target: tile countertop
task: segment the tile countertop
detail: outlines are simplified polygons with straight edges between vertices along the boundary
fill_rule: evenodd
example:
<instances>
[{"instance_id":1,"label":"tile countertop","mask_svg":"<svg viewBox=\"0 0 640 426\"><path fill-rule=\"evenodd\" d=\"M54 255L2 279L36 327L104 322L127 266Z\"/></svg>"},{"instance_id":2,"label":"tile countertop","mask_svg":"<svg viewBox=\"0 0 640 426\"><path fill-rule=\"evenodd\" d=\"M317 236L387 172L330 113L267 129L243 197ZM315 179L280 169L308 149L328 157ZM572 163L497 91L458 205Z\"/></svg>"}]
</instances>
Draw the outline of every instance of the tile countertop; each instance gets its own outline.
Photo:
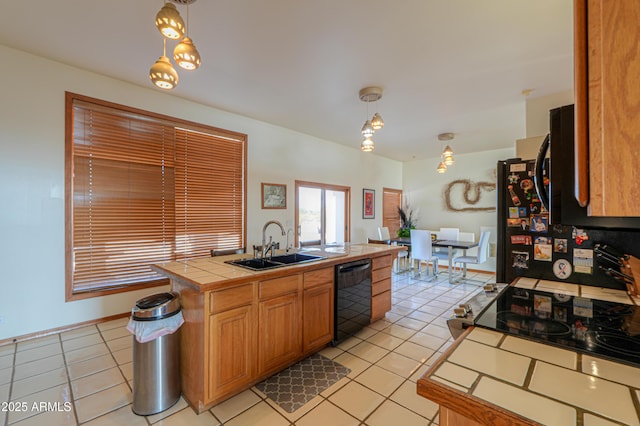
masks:
<instances>
[{"instance_id":1,"label":"tile countertop","mask_svg":"<svg viewBox=\"0 0 640 426\"><path fill-rule=\"evenodd\" d=\"M452 346L418 381L418 393L423 396L481 424L502 425L512 424L533 425L537 424L554 425L640 425L640 368L590 356L478 327L471 327Z\"/></svg>"},{"instance_id":2,"label":"tile countertop","mask_svg":"<svg viewBox=\"0 0 640 426\"><path fill-rule=\"evenodd\" d=\"M163 275L195 288L200 291L208 291L229 285L233 285L256 280L274 278L326 267L345 262L369 257L375 258L407 249L405 247L379 244L347 244L340 246L322 248L318 247L310 247L295 251L322 256L326 259L285 266L267 270L255 271L232 265L224 262L229 260L251 258L250 254L244 254L201 258L183 261L166 262L152 265L152 269ZM285 254L285 250L277 250L275 254Z\"/></svg>"}]
</instances>

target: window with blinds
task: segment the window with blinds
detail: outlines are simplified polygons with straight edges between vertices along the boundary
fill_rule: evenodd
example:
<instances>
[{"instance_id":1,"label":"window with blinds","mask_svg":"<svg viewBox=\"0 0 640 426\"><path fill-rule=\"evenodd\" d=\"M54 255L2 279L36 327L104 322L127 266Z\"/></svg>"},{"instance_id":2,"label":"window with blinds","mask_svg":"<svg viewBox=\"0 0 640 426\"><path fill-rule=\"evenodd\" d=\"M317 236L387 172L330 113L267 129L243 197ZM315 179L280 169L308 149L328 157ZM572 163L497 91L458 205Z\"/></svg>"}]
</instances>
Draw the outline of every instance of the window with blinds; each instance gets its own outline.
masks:
<instances>
[{"instance_id":1,"label":"window with blinds","mask_svg":"<svg viewBox=\"0 0 640 426\"><path fill-rule=\"evenodd\" d=\"M246 239L246 135L205 126L97 100L67 92L66 106L67 124L66 140L67 218L67 300L89 297L166 283L165 279L149 267L154 263L208 256L211 250L244 248Z\"/></svg>"}]
</instances>

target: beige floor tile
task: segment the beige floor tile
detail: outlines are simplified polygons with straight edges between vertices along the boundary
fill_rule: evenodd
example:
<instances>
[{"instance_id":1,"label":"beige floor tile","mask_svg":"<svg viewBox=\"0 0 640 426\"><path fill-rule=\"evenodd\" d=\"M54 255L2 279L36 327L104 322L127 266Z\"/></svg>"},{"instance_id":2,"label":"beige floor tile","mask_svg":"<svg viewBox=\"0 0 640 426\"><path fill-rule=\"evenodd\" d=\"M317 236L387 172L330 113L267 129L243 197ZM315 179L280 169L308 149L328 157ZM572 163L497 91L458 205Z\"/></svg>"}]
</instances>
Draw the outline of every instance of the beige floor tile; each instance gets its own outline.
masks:
<instances>
[{"instance_id":1,"label":"beige floor tile","mask_svg":"<svg viewBox=\"0 0 640 426\"><path fill-rule=\"evenodd\" d=\"M109 369L72 381L71 386L75 400L109 388L124 382L125 378L117 367Z\"/></svg>"},{"instance_id":2,"label":"beige floor tile","mask_svg":"<svg viewBox=\"0 0 640 426\"><path fill-rule=\"evenodd\" d=\"M128 331L126 327L116 327L118 328L109 329L102 331L101 332L102 335L105 341L109 341L115 339L127 336L131 338L132 334Z\"/></svg>"},{"instance_id":3,"label":"beige floor tile","mask_svg":"<svg viewBox=\"0 0 640 426\"><path fill-rule=\"evenodd\" d=\"M323 391L320 395L325 398L327 398L338 390L340 389L351 381L351 379L347 377L344 377Z\"/></svg>"},{"instance_id":4,"label":"beige floor tile","mask_svg":"<svg viewBox=\"0 0 640 426\"><path fill-rule=\"evenodd\" d=\"M349 349L348 352L361 358L373 364L386 355L389 351L380 347L364 341Z\"/></svg>"},{"instance_id":5,"label":"beige floor tile","mask_svg":"<svg viewBox=\"0 0 640 426\"><path fill-rule=\"evenodd\" d=\"M434 352L434 350L425 347L412 342L407 341L396 348L393 352L395 352L420 362L421 363L427 360Z\"/></svg>"},{"instance_id":6,"label":"beige floor tile","mask_svg":"<svg viewBox=\"0 0 640 426\"><path fill-rule=\"evenodd\" d=\"M402 384L405 379L389 371L373 365L358 376L353 380L384 396L388 396L392 393Z\"/></svg>"},{"instance_id":7,"label":"beige floor tile","mask_svg":"<svg viewBox=\"0 0 640 426\"><path fill-rule=\"evenodd\" d=\"M261 401L260 397L250 390L247 390L213 407L211 410L218 419L224 423L241 413L247 410Z\"/></svg>"},{"instance_id":8,"label":"beige floor tile","mask_svg":"<svg viewBox=\"0 0 640 426\"><path fill-rule=\"evenodd\" d=\"M386 333L400 339L405 340L409 338L416 333L416 330L411 329L395 324L394 324L382 330L383 333Z\"/></svg>"},{"instance_id":9,"label":"beige floor tile","mask_svg":"<svg viewBox=\"0 0 640 426\"><path fill-rule=\"evenodd\" d=\"M133 362L129 363L123 364L119 366L125 378L125 379L129 381L133 379Z\"/></svg>"},{"instance_id":10,"label":"beige floor tile","mask_svg":"<svg viewBox=\"0 0 640 426\"><path fill-rule=\"evenodd\" d=\"M41 412L41 413L12 424L16 426L76 426L77 424L75 417L72 411L55 411Z\"/></svg>"},{"instance_id":11,"label":"beige floor tile","mask_svg":"<svg viewBox=\"0 0 640 426\"><path fill-rule=\"evenodd\" d=\"M65 354L66 361L68 365L104 355L107 355L109 352L107 346L103 343L101 343L96 345L90 346L67 352Z\"/></svg>"},{"instance_id":12,"label":"beige floor tile","mask_svg":"<svg viewBox=\"0 0 640 426\"><path fill-rule=\"evenodd\" d=\"M344 351L336 347L328 346L327 346L319 352L320 354L329 359L333 359L343 353Z\"/></svg>"},{"instance_id":13,"label":"beige floor tile","mask_svg":"<svg viewBox=\"0 0 640 426\"><path fill-rule=\"evenodd\" d=\"M335 361L351 370L352 371L346 376L353 379L372 364L368 362L347 352L346 352L333 359Z\"/></svg>"},{"instance_id":14,"label":"beige floor tile","mask_svg":"<svg viewBox=\"0 0 640 426\"><path fill-rule=\"evenodd\" d=\"M14 376L13 380L16 381L57 369L64 368L64 362L62 354L58 354L49 357L34 361L18 365L15 368Z\"/></svg>"},{"instance_id":15,"label":"beige floor tile","mask_svg":"<svg viewBox=\"0 0 640 426\"><path fill-rule=\"evenodd\" d=\"M107 354L86 360L74 363L68 366L69 377L73 380L115 367L116 364L111 354Z\"/></svg>"},{"instance_id":16,"label":"beige floor tile","mask_svg":"<svg viewBox=\"0 0 640 426\"><path fill-rule=\"evenodd\" d=\"M427 419L433 419L439 408L438 404L417 394L417 386L414 382L406 381L391 395L390 399L402 406L414 412Z\"/></svg>"},{"instance_id":17,"label":"beige floor tile","mask_svg":"<svg viewBox=\"0 0 640 426\"><path fill-rule=\"evenodd\" d=\"M186 408L154 424L159 426L216 426L221 424L217 421L208 410L198 415L190 408Z\"/></svg>"},{"instance_id":18,"label":"beige floor tile","mask_svg":"<svg viewBox=\"0 0 640 426\"><path fill-rule=\"evenodd\" d=\"M20 352L26 350L58 343L60 342L60 338L58 334L32 339L17 343L17 352Z\"/></svg>"},{"instance_id":19,"label":"beige floor tile","mask_svg":"<svg viewBox=\"0 0 640 426\"><path fill-rule=\"evenodd\" d=\"M98 332L98 328L94 325L90 325L65 332L61 333L60 336L63 341L93 334Z\"/></svg>"},{"instance_id":20,"label":"beige floor tile","mask_svg":"<svg viewBox=\"0 0 640 426\"><path fill-rule=\"evenodd\" d=\"M56 343L36 347L17 352L15 358L15 363L16 365L34 361L43 359L58 354L62 354L62 349L60 343L56 341Z\"/></svg>"},{"instance_id":21,"label":"beige floor tile","mask_svg":"<svg viewBox=\"0 0 640 426\"><path fill-rule=\"evenodd\" d=\"M409 318L427 323L429 323L430 322L438 316L417 310L407 315Z\"/></svg>"},{"instance_id":22,"label":"beige floor tile","mask_svg":"<svg viewBox=\"0 0 640 426\"><path fill-rule=\"evenodd\" d=\"M421 331L428 334L442 338L447 339L451 336L450 332L446 326L442 327L432 323L423 328ZM446 323L446 318L445 320L445 325ZM436 321L438 320L433 320Z\"/></svg>"},{"instance_id":23,"label":"beige floor tile","mask_svg":"<svg viewBox=\"0 0 640 426\"><path fill-rule=\"evenodd\" d=\"M25 396L51 388L68 382L66 370L65 368L60 368L58 369L20 380L14 382L11 394L12 400L17 400Z\"/></svg>"},{"instance_id":24,"label":"beige floor tile","mask_svg":"<svg viewBox=\"0 0 640 426\"><path fill-rule=\"evenodd\" d=\"M420 330L426 326L427 324L426 322L415 319L407 316L407 317L401 319L396 322L395 324L413 330L417 331Z\"/></svg>"},{"instance_id":25,"label":"beige floor tile","mask_svg":"<svg viewBox=\"0 0 640 426\"><path fill-rule=\"evenodd\" d=\"M103 343L103 340L100 334L95 333L88 335L63 341L63 348L65 352L68 352L82 348L99 344Z\"/></svg>"},{"instance_id":26,"label":"beige floor tile","mask_svg":"<svg viewBox=\"0 0 640 426\"><path fill-rule=\"evenodd\" d=\"M337 347L342 350L346 351L353 347L362 342L362 339L360 339L355 337L351 337L338 344Z\"/></svg>"},{"instance_id":27,"label":"beige floor tile","mask_svg":"<svg viewBox=\"0 0 640 426\"><path fill-rule=\"evenodd\" d=\"M407 340L409 341L430 349L437 350L447 341L447 339L429 334L428 333L418 332Z\"/></svg>"},{"instance_id":28,"label":"beige floor tile","mask_svg":"<svg viewBox=\"0 0 640 426\"><path fill-rule=\"evenodd\" d=\"M366 424L370 426L386 426L394 424L397 425L405 425L409 426L428 425L430 421L412 412L392 401L386 401L366 420Z\"/></svg>"},{"instance_id":29,"label":"beige floor tile","mask_svg":"<svg viewBox=\"0 0 640 426\"><path fill-rule=\"evenodd\" d=\"M383 332L380 332L367 339L367 342L374 344L390 351L394 349L398 346L404 342L404 340Z\"/></svg>"},{"instance_id":30,"label":"beige floor tile","mask_svg":"<svg viewBox=\"0 0 640 426\"><path fill-rule=\"evenodd\" d=\"M120 408L131 403L132 399L131 391L125 383L116 386L88 396L78 400L75 403L77 411L78 420L82 423Z\"/></svg>"},{"instance_id":31,"label":"beige floor tile","mask_svg":"<svg viewBox=\"0 0 640 426\"><path fill-rule=\"evenodd\" d=\"M108 330L121 327L126 327L129 321L129 316L118 319L107 322L101 323L97 325L98 329L102 332Z\"/></svg>"},{"instance_id":32,"label":"beige floor tile","mask_svg":"<svg viewBox=\"0 0 640 426\"><path fill-rule=\"evenodd\" d=\"M133 352L132 348L126 348L116 351L112 352L113 355L118 365L120 365L128 363L133 361Z\"/></svg>"},{"instance_id":33,"label":"beige floor tile","mask_svg":"<svg viewBox=\"0 0 640 426\"><path fill-rule=\"evenodd\" d=\"M391 352L375 364L382 368L383 368L403 377L408 377L420 366L419 362L400 354L393 352Z\"/></svg>"},{"instance_id":34,"label":"beige floor tile","mask_svg":"<svg viewBox=\"0 0 640 426\"><path fill-rule=\"evenodd\" d=\"M329 400L356 418L363 420L383 402L384 397L358 383L352 381L328 398Z\"/></svg>"},{"instance_id":35,"label":"beige floor tile","mask_svg":"<svg viewBox=\"0 0 640 426\"><path fill-rule=\"evenodd\" d=\"M148 424L145 417L136 415L132 411L131 405L127 405L117 410L110 412L87 423L83 424L83 426L118 426L122 425L131 426L147 426Z\"/></svg>"},{"instance_id":36,"label":"beige floor tile","mask_svg":"<svg viewBox=\"0 0 640 426\"><path fill-rule=\"evenodd\" d=\"M296 422L296 426L357 426L360 422L354 417L327 401L320 404L309 413Z\"/></svg>"},{"instance_id":37,"label":"beige floor tile","mask_svg":"<svg viewBox=\"0 0 640 426\"><path fill-rule=\"evenodd\" d=\"M107 345L112 352L115 352L124 349L131 349L133 346L133 335L128 335L130 336L125 336L107 341Z\"/></svg>"},{"instance_id":38,"label":"beige floor tile","mask_svg":"<svg viewBox=\"0 0 640 426\"><path fill-rule=\"evenodd\" d=\"M249 425L254 426L285 426L289 425L289 421L287 420L278 413L265 402L261 401L228 422L224 425L233 426L245 426Z\"/></svg>"},{"instance_id":39,"label":"beige floor tile","mask_svg":"<svg viewBox=\"0 0 640 426\"><path fill-rule=\"evenodd\" d=\"M35 393L26 396L19 399L20 403L25 403L28 408L28 411L12 411L8 413L8 423L10 424L41 413L37 410L33 410L34 405L35 403L37 408L41 402L55 403L59 403L61 407L65 407L65 403L71 403L70 396L70 392L68 384L64 384Z\"/></svg>"},{"instance_id":40,"label":"beige floor tile","mask_svg":"<svg viewBox=\"0 0 640 426\"><path fill-rule=\"evenodd\" d=\"M426 372L430 367L430 366L425 363L420 366L409 378L410 382L416 383Z\"/></svg>"},{"instance_id":41,"label":"beige floor tile","mask_svg":"<svg viewBox=\"0 0 640 426\"><path fill-rule=\"evenodd\" d=\"M172 406L159 413L152 415L147 417L148 421L152 424L159 422L164 419L170 417L170 416L183 410L188 407L188 404L184 398L180 397L176 403Z\"/></svg>"},{"instance_id":42,"label":"beige floor tile","mask_svg":"<svg viewBox=\"0 0 640 426\"><path fill-rule=\"evenodd\" d=\"M368 339L371 336L379 332L375 329L369 327L365 327L355 334L355 337L364 340Z\"/></svg>"},{"instance_id":43,"label":"beige floor tile","mask_svg":"<svg viewBox=\"0 0 640 426\"><path fill-rule=\"evenodd\" d=\"M369 325L368 327L372 328L379 331L384 329L390 326L393 323L383 319L381 319Z\"/></svg>"}]
</instances>

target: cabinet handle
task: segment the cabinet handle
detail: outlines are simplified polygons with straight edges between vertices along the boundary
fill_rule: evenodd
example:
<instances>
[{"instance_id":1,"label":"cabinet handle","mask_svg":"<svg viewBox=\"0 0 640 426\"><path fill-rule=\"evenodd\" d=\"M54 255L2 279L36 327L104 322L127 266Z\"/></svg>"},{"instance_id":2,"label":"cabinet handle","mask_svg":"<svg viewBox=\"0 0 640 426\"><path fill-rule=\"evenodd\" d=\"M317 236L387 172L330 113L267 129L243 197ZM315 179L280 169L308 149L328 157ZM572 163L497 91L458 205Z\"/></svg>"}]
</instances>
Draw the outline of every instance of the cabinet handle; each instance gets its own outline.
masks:
<instances>
[{"instance_id":1,"label":"cabinet handle","mask_svg":"<svg viewBox=\"0 0 640 426\"><path fill-rule=\"evenodd\" d=\"M575 104L574 112L575 116L574 156L575 172L575 179L574 192L576 200L581 207L587 207L589 200L589 149L588 95L587 40L587 0L574 0L574 82Z\"/></svg>"}]
</instances>

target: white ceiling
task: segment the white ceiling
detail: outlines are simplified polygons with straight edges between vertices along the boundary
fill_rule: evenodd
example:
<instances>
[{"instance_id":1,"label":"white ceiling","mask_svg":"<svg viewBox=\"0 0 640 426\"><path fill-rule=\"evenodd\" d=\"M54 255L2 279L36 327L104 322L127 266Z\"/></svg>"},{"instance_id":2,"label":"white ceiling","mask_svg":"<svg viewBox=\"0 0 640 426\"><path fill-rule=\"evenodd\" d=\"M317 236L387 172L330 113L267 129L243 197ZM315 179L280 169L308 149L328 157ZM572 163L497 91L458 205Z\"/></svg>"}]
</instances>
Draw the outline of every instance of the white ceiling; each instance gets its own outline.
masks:
<instances>
[{"instance_id":1,"label":"white ceiling","mask_svg":"<svg viewBox=\"0 0 640 426\"><path fill-rule=\"evenodd\" d=\"M373 85L382 87L385 93L376 106L369 104L369 116L377 109L387 125L374 136L376 154L401 161L438 156L444 145L436 139L443 131L457 134L451 145L458 154L513 146L515 139L524 137L524 89L533 89L532 98L572 89L573 81L572 0L198 0L189 7L189 32L203 59L200 70L189 72L179 69L180 83L170 94L359 149L367 105L358 99L359 89ZM3 23L0 27L0 43L15 48L153 89L148 77L148 70L162 53L162 39L153 22L164 0L20 0L3 3ZM186 22L187 6L177 6Z\"/></svg>"}]
</instances>

